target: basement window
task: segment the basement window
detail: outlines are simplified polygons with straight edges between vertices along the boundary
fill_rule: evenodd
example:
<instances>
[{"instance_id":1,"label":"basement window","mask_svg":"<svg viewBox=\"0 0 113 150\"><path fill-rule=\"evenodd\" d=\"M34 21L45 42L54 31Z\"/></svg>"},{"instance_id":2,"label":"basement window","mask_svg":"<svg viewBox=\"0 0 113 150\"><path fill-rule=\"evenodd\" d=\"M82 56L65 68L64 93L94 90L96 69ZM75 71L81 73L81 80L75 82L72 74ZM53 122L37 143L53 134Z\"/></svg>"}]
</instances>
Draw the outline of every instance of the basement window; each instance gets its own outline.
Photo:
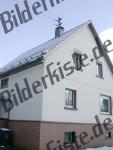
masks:
<instances>
[{"instance_id":1,"label":"basement window","mask_svg":"<svg viewBox=\"0 0 113 150\"><path fill-rule=\"evenodd\" d=\"M80 70L82 69L82 55L78 52L74 52L72 55L73 60L75 65L75 69L79 71Z\"/></svg>"},{"instance_id":2,"label":"basement window","mask_svg":"<svg viewBox=\"0 0 113 150\"><path fill-rule=\"evenodd\" d=\"M1 88L5 88L8 87L8 80L10 79L7 78L5 78L1 80Z\"/></svg>"},{"instance_id":3,"label":"basement window","mask_svg":"<svg viewBox=\"0 0 113 150\"><path fill-rule=\"evenodd\" d=\"M105 135L105 139L111 139L112 137L112 136L111 132L106 132Z\"/></svg>"},{"instance_id":4,"label":"basement window","mask_svg":"<svg viewBox=\"0 0 113 150\"><path fill-rule=\"evenodd\" d=\"M65 132L64 135L64 143L70 144L75 143L75 137L76 139L75 132Z\"/></svg>"}]
</instances>

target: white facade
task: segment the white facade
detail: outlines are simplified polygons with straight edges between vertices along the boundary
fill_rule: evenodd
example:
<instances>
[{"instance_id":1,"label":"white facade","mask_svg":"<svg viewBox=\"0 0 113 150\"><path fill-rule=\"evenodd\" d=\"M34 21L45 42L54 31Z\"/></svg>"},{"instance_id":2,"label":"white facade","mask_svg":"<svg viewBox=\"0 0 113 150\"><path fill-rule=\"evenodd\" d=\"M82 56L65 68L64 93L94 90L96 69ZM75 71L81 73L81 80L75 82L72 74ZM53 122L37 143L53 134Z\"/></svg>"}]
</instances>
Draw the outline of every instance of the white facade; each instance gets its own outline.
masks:
<instances>
[{"instance_id":1,"label":"white facade","mask_svg":"<svg viewBox=\"0 0 113 150\"><path fill-rule=\"evenodd\" d=\"M47 121L64 122L89 123L94 123L95 121L94 115L98 115L100 119L104 119L108 117L108 116L104 115L100 115L100 94L102 94L110 96L113 98L113 91L112 93L113 86L112 81L113 83L113 76L107 64L105 59L103 58L100 59L103 65L103 71L104 79L97 78L96 75L96 61L92 62L90 62L90 58L94 58L92 51L92 49L96 46L97 46L91 32L87 26L84 26L84 27L75 32L75 33L55 48L49 55L46 59L45 66L51 62L54 62L54 64L59 61L63 64L73 59L71 57L74 48L79 50L83 52L88 55L89 58L85 62L85 64L90 63L90 65L83 68L83 72L79 71L77 71L68 77L67 77L63 80L61 82L57 83L53 86L49 85L51 87L44 91L43 102L42 120ZM77 90L77 106L78 110L77 111L64 109L65 103L65 88L68 88ZM113 119L113 117L109 116L110 117ZM57 66L54 67L57 68ZM46 68L45 71L46 73Z\"/></svg>"},{"instance_id":2,"label":"white facade","mask_svg":"<svg viewBox=\"0 0 113 150\"><path fill-rule=\"evenodd\" d=\"M20 101L18 106L14 106L14 107L10 112L10 119L13 120L41 120L42 106L42 93L38 94L34 94L33 91L32 90L32 86L33 82L39 80L42 75L43 77L43 64L36 66L31 68L10 76L9 77L9 84L8 88L6 88L0 89L0 92L4 91L8 89L10 91L12 90L10 89L15 89L15 86L14 88L15 83L18 83L20 88L21 89L25 87L25 85L23 81L26 77L28 81L31 88L32 93L33 93L33 97L28 100L29 101L24 101L24 103L20 103ZM7 113L3 113L4 111L3 109L1 113L3 115L0 117L7 117L8 115ZM18 97L17 92L15 92L18 98L18 100L19 102L19 97Z\"/></svg>"},{"instance_id":3,"label":"white facade","mask_svg":"<svg viewBox=\"0 0 113 150\"><path fill-rule=\"evenodd\" d=\"M10 113L10 120L21 120L48 121L53 122L86 123L95 123L95 115L98 115L102 123L104 119L109 117L113 120L113 115L101 115L100 110L100 102L101 94L107 95L111 97L113 101L113 76L107 63L104 57L98 59L102 62L103 68L103 79L96 77L96 60L90 62L91 58L95 58L94 57L92 50L96 45L97 47L94 37L87 24L78 29L66 39L58 44L58 45L49 51L45 58L44 63L20 72L9 76L9 84L8 89L11 90L14 86L17 81L21 88L24 88L23 79L27 78L30 86L35 81L41 81L41 77L46 76L47 72L46 66L52 62L54 63L50 68L52 73L56 68L58 73L58 67L57 62L60 62L61 66L62 66L69 61L71 61L71 65L68 66L72 66L74 65L71 54L72 55L75 49L76 49L88 55L88 59L84 61L85 64L90 63L87 67L83 67L82 71L76 71L75 69L73 73L67 77L66 74L69 73L69 70L64 72L65 78L60 80L60 82L56 82L54 77L55 84L51 85L49 77L46 78L48 88L45 90L43 86L38 88L43 89L42 93L38 94L33 94L33 98L32 98L17 106L12 109ZM77 110L71 110L65 109L65 89L68 88L73 89L77 91ZM1 117L7 117L7 114L1 110ZM5 90L8 88L5 89L0 89L0 93Z\"/></svg>"}]
</instances>

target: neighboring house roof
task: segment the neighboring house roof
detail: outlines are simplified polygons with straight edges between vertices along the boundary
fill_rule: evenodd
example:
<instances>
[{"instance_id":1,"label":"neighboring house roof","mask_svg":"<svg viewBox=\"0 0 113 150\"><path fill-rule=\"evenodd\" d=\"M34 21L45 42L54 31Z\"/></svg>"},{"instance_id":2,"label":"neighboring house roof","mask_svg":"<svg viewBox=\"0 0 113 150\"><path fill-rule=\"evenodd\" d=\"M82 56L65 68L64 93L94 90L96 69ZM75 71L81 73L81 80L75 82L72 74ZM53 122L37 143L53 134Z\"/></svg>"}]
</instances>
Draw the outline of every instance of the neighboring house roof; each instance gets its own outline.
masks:
<instances>
[{"instance_id":1,"label":"neighboring house roof","mask_svg":"<svg viewBox=\"0 0 113 150\"><path fill-rule=\"evenodd\" d=\"M90 28L97 44L100 48L113 74L112 62L111 64L111 62L103 47L101 42L95 29L93 26L92 22L90 21L88 21L62 34L60 37L54 38L28 51L22 54L12 61L2 68L0 70L0 76L1 78L10 74L15 73L15 69L16 70L18 69L19 71L24 70L21 68L28 68L33 65L36 65L37 63L41 63L41 62L43 59L44 54L47 53L48 53L48 51L52 49L57 46L57 45L63 41L76 31L81 28L85 25L89 25Z\"/></svg>"}]
</instances>

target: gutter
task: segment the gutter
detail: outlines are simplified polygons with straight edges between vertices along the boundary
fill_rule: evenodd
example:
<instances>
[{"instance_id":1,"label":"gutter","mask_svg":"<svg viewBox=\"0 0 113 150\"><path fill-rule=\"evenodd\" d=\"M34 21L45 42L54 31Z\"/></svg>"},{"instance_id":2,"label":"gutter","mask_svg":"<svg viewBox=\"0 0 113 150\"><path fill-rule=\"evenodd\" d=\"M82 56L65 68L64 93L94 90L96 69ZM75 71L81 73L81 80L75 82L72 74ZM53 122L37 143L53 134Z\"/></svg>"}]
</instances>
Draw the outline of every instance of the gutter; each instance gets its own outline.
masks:
<instances>
[{"instance_id":1,"label":"gutter","mask_svg":"<svg viewBox=\"0 0 113 150\"><path fill-rule=\"evenodd\" d=\"M29 62L28 62L17 67L11 69L5 72L0 73L0 79L6 77L10 75L15 74L22 71L34 66L38 65L43 63L44 57L45 56L40 56L40 57L33 61Z\"/></svg>"}]
</instances>

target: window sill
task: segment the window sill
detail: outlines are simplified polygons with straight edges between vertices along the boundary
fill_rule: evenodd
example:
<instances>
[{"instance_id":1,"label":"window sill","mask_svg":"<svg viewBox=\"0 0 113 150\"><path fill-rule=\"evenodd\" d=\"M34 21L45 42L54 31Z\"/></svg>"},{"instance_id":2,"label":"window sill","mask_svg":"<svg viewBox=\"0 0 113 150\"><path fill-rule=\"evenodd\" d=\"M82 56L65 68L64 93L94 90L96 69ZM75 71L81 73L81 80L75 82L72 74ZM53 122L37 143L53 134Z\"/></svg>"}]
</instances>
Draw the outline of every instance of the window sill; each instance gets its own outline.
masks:
<instances>
[{"instance_id":1,"label":"window sill","mask_svg":"<svg viewBox=\"0 0 113 150\"><path fill-rule=\"evenodd\" d=\"M100 112L101 115L107 115L111 116L113 114L109 113Z\"/></svg>"},{"instance_id":2,"label":"window sill","mask_svg":"<svg viewBox=\"0 0 113 150\"><path fill-rule=\"evenodd\" d=\"M70 145L71 144L72 145L76 143L74 142L66 142L64 141L65 146L66 145Z\"/></svg>"},{"instance_id":3,"label":"window sill","mask_svg":"<svg viewBox=\"0 0 113 150\"><path fill-rule=\"evenodd\" d=\"M79 109L75 108L64 107L64 109L77 111Z\"/></svg>"},{"instance_id":4,"label":"window sill","mask_svg":"<svg viewBox=\"0 0 113 150\"><path fill-rule=\"evenodd\" d=\"M105 140L112 140L112 137L105 137Z\"/></svg>"},{"instance_id":5,"label":"window sill","mask_svg":"<svg viewBox=\"0 0 113 150\"><path fill-rule=\"evenodd\" d=\"M96 75L97 78L103 79L105 78L98 75Z\"/></svg>"},{"instance_id":6,"label":"window sill","mask_svg":"<svg viewBox=\"0 0 113 150\"><path fill-rule=\"evenodd\" d=\"M5 87L0 87L0 89L4 89L9 87L7 86L3 86Z\"/></svg>"}]
</instances>

